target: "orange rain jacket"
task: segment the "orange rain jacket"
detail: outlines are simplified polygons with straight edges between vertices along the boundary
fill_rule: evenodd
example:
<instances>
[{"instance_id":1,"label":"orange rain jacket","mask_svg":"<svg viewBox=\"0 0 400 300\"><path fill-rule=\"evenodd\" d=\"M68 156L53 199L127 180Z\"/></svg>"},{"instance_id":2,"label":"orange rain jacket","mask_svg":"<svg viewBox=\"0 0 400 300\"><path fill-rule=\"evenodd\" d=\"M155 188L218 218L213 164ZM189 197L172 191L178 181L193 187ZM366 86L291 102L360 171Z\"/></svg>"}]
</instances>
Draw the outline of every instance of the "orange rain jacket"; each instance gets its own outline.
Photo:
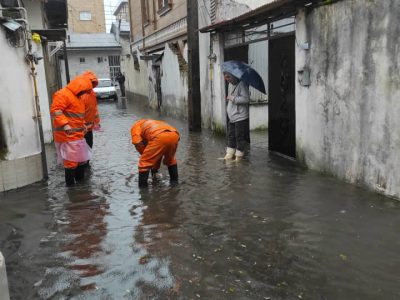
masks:
<instances>
[{"instance_id":1,"label":"orange rain jacket","mask_svg":"<svg viewBox=\"0 0 400 300\"><path fill-rule=\"evenodd\" d=\"M85 124L89 132L90 131L94 128L94 126L100 123L100 119L97 104L97 100L96 93L95 93L92 88L91 90L85 93L80 97L83 102L84 102L85 106ZM89 71L87 71L82 74L82 76L90 80L93 86L93 88L97 86L98 84L98 80L96 76L93 72Z\"/></svg>"},{"instance_id":2,"label":"orange rain jacket","mask_svg":"<svg viewBox=\"0 0 400 300\"><path fill-rule=\"evenodd\" d=\"M53 119L54 138L56 142L67 142L82 139L84 138L85 128L85 104L78 98L78 94L92 89L92 84L89 79L79 76L72 80L67 86L58 91L53 95L53 99L50 111ZM63 128L67 124L71 126L73 132L68 135Z\"/></svg>"},{"instance_id":3,"label":"orange rain jacket","mask_svg":"<svg viewBox=\"0 0 400 300\"><path fill-rule=\"evenodd\" d=\"M179 134L177 129L162 121L144 119L140 119L134 124L131 129L132 142L135 146L137 150L141 155L139 162L139 172L146 172L151 169L158 170L160 166L163 156L164 158L164 164L168 166L172 166L177 164L175 156L176 151L179 140Z\"/></svg>"}]
</instances>

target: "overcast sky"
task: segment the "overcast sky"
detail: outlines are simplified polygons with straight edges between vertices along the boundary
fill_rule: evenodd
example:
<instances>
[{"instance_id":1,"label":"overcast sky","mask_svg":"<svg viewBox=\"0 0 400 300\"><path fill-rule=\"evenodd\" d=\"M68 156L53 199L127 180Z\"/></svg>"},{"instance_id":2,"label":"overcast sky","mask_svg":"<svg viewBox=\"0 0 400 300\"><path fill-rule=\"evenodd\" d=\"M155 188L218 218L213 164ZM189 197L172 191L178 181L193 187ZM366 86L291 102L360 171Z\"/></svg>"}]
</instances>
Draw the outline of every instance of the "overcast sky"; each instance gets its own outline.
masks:
<instances>
[{"instance_id":1,"label":"overcast sky","mask_svg":"<svg viewBox=\"0 0 400 300\"><path fill-rule=\"evenodd\" d=\"M116 8L120 2L120 0L103 0L104 2L105 13L106 25L106 31L109 32L111 27L112 22L115 20L113 14ZM249 5L251 9L254 9L262 5L264 5L268 3L273 2L273 0L235 0L238 2L243 3ZM133 0L136 1L140 1L138 0Z\"/></svg>"},{"instance_id":2,"label":"overcast sky","mask_svg":"<svg viewBox=\"0 0 400 300\"><path fill-rule=\"evenodd\" d=\"M116 8L120 2L120 0L103 0L104 2L105 13L106 25L106 31L109 33L111 26L112 22L115 20L113 14Z\"/></svg>"}]
</instances>

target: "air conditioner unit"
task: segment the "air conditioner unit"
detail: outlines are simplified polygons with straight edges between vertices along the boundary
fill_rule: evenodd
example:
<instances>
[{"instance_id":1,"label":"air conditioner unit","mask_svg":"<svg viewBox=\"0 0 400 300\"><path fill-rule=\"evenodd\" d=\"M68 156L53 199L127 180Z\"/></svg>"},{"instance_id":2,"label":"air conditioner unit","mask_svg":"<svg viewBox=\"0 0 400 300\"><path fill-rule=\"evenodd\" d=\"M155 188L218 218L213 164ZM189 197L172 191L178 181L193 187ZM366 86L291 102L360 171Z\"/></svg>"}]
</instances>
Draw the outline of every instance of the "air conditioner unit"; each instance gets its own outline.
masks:
<instances>
[{"instance_id":1,"label":"air conditioner unit","mask_svg":"<svg viewBox=\"0 0 400 300\"><path fill-rule=\"evenodd\" d=\"M18 0L0 0L0 2L1 6L5 8L12 7L19 7L19 5Z\"/></svg>"},{"instance_id":2,"label":"air conditioner unit","mask_svg":"<svg viewBox=\"0 0 400 300\"><path fill-rule=\"evenodd\" d=\"M20 8L21 7L19 1L17 0L0 0L0 7L2 7L1 13L1 17L5 18L14 19L18 19L23 18Z\"/></svg>"}]
</instances>

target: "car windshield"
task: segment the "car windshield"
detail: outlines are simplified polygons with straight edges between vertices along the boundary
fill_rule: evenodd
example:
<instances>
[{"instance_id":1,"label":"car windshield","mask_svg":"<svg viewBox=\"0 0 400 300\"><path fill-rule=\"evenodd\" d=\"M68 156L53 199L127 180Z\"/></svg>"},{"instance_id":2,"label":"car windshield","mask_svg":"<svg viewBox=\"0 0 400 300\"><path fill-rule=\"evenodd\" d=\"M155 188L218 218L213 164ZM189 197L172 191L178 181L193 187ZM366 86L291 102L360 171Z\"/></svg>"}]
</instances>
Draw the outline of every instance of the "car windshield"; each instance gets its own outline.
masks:
<instances>
[{"instance_id":1,"label":"car windshield","mask_svg":"<svg viewBox=\"0 0 400 300\"><path fill-rule=\"evenodd\" d=\"M98 85L98 87L111 87L112 85L112 81L110 80L99 80Z\"/></svg>"}]
</instances>

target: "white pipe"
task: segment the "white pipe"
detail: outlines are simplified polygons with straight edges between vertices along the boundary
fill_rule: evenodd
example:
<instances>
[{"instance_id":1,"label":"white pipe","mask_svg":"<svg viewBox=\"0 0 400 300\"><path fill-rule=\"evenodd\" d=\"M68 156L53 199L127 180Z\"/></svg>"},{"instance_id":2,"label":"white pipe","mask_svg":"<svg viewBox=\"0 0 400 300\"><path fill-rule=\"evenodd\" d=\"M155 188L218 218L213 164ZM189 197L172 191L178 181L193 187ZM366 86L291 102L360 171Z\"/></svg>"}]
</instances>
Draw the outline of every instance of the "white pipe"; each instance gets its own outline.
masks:
<instances>
[{"instance_id":1,"label":"white pipe","mask_svg":"<svg viewBox=\"0 0 400 300\"><path fill-rule=\"evenodd\" d=\"M5 261L3 256L1 252L0 253L0 300L10 300L9 293L7 276L6 271Z\"/></svg>"}]
</instances>

